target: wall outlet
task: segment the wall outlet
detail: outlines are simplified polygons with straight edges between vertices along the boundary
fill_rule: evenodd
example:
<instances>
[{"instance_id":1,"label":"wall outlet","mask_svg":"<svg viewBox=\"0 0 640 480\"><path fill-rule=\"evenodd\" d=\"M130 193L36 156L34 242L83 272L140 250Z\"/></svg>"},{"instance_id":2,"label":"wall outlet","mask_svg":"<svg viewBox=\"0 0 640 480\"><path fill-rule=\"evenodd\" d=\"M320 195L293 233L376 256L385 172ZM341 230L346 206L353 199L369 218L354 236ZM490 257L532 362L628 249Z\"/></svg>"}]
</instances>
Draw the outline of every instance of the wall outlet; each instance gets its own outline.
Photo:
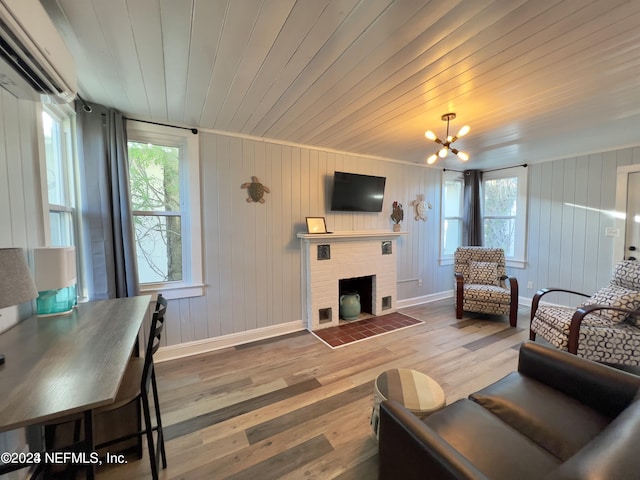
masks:
<instances>
[{"instance_id":1,"label":"wall outlet","mask_svg":"<svg viewBox=\"0 0 640 480\"><path fill-rule=\"evenodd\" d=\"M534 283L532 281L528 281L527 285L527 289L533 289L534 287Z\"/></svg>"},{"instance_id":2,"label":"wall outlet","mask_svg":"<svg viewBox=\"0 0 640 480\"><path fill-rule=\"evenodd\" d=\"M417 282L418 287L422 287L423 286L423 282L422 279L418 279Z\"/></svg>"},{"instance_id":3,"label":"wall outlet","mask_svg":"<svg viewBox=\"0 0 640 480\"><path fill-rule=\"evenodd\" d=\"M620 232L619 228L613 227L606 227L605 230L605 236L608 237L619 237L620 233Z\"/></svg>"}]
</instances>

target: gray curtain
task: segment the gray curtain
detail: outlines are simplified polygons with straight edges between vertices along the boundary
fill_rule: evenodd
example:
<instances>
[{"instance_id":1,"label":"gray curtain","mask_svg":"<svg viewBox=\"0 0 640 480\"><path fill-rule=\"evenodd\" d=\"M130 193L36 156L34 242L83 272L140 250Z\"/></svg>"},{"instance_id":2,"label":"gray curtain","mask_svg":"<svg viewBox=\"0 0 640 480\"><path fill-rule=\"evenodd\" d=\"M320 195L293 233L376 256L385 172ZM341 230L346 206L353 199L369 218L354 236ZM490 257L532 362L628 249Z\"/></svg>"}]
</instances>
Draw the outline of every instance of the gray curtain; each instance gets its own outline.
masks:
<instances>
[{"instance_id":1,"label":"gray curtain","mask_svg":"<svg viewBox=\"0 0 640 480\"><path fill-rule=\"evenodd\" d=\"M464 172L464 199L463 222L463 237L462 241L464 246L482 246L483 242L482 198L481 185L482 187L482 172L478 170L468 170Z\"/></svg>"},{"instance_id":2,"label":"gray curtain","mask_svg":"<svg viewBox=\"0 0 640 480\"><path fill-rule=\"evenodd\" d=\"M111 109L98 105L91 105L92 111L88 112L76 101L78 145L80 172L82 225L84 242L82 256L89 299L95 300L139 295L138 280L130 197L125 119L123 115Z\"/></svg>"}]
</instances>

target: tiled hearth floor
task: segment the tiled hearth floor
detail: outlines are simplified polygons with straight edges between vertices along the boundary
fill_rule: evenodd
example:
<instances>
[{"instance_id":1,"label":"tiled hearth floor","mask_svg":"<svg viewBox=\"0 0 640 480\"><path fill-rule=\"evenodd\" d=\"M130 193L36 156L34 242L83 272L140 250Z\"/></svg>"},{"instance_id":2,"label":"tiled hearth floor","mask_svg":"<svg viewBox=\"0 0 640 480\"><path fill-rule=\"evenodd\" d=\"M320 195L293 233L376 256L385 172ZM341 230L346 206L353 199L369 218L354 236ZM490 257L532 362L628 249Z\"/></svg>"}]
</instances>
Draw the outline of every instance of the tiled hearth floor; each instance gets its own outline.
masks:
<instances>
[{"instance_id":1,"label":"tiled hearth floor","mask_svg":"<svg viewBox=\"0 0 640 480\"><path fill-rule=\"evenodd\" d=\"M422 321L397 312L355 321L337 326L317 330L312 333L332 348L337 348L378 335L388 333L392 331L423 323Z\"/></svg>"}]
</instances>

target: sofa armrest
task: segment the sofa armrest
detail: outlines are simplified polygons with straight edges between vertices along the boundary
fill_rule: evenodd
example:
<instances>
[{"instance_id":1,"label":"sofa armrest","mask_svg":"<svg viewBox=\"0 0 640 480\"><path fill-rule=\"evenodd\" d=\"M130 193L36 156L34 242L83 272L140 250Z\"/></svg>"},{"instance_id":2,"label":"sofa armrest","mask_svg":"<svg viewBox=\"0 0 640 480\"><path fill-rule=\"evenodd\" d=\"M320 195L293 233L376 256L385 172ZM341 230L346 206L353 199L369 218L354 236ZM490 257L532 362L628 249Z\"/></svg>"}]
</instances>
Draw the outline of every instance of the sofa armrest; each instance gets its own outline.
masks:
<instances>
[{"instance_id":1,"label":"sofa armrest","mask_svg":"<svg viewBox=\"0 0 640 480\"><path fill-rule=\"evenodd\" d=\"M637 452L640 441L640 401L635 401L625 410L604 430L583 448L554 471L546 480L572 480L625 479L638 478L640 471L640 457Z\"/></svg>"},{"instance_id":2,"label":"sofa armrest","mask_svg":"<svg viewBox=\"0 0 640 480\"><path fill-rule=\"evenodd\" d=\"M610 417L615 417L629 405L640 388L640 377L576 356L560 350L532 342L524 342L520 350L518 368L519 372L569 396L581 402Z\"/></svg>"},{"instance_id":3,"label":"sofa armrest","mask_svg":"<svg viewBox=\"0 0 640 480\"><path fill-rule=\"evenodd\" d=\"M380 409L379 455L379 480L395 480L400 478L404 480L422 480L426 478L449 479L465 479L488 480L486 476L457 451L417 417L397 402L391 400L382 402Z\"/></svg>"}]
</instances>

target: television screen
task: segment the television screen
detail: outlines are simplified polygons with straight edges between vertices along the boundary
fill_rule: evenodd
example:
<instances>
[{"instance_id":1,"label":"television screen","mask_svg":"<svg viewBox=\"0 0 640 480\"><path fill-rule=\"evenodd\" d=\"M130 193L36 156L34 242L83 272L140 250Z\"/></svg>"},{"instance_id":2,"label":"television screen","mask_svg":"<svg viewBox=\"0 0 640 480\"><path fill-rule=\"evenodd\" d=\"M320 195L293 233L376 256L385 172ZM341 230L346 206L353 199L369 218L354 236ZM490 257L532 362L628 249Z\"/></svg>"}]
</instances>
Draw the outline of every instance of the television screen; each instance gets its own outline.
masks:
<instances>
[{"instance_id":1,"label":"television screen","mask_svg":"<svg viewBox=\"0 0 640 480\"><path fill-rule=\"evenodd\" d=\"M342 172L335 172L331 205L331 211L349 211L372 212L382 212L382 207L386 178L374 176Z\"/></svg>"}]
</instances>

